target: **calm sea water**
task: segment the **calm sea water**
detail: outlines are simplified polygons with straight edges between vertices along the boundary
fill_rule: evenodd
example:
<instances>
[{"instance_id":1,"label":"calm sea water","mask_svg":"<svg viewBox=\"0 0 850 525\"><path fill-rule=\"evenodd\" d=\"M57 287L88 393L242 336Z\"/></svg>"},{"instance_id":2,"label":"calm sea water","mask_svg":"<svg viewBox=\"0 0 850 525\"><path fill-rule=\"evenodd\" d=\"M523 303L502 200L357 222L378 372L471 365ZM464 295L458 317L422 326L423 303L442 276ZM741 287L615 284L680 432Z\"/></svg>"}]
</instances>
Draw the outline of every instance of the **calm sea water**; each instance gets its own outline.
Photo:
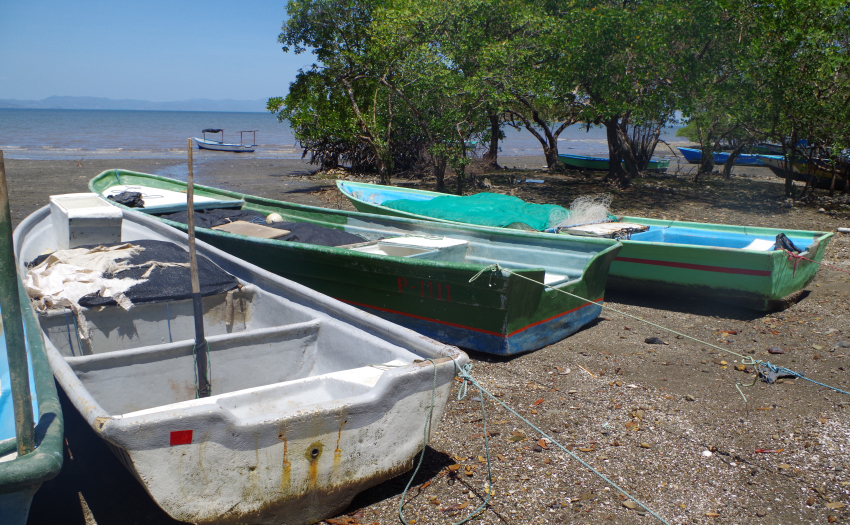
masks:
<instances>
[{"instance_id":1,"label":"calm sea water","mask_svg":"<svg viewBox=\"0 0 850 525\"><path fill-rule=\"evenodd\" d=\"M137 158L183 158L188 137L201 136L200 130L207 128L225 129L224 138L226 142L239 142L239 130L257 130L256 139L258 147L254 154L245 154L258 158L300 158L301 152L287 124L278 122L275 115L264 113L182 112L152 111L0 109L0 147L7 158L24 159ZM574 126L561 133L558 150L565 153L607 156L607 145L604 129L592 127L589 132L579 126ZM541 155L542 151L539 143L528 131L506 128L506 138L502 143L500 156ZM201 159L230 157L235 154L195 149L195 155ZM675 129L666 129L664 135L665 139L674 140ZM246 143L253 136L245 136Z\"/></svg>"}]
</instances>

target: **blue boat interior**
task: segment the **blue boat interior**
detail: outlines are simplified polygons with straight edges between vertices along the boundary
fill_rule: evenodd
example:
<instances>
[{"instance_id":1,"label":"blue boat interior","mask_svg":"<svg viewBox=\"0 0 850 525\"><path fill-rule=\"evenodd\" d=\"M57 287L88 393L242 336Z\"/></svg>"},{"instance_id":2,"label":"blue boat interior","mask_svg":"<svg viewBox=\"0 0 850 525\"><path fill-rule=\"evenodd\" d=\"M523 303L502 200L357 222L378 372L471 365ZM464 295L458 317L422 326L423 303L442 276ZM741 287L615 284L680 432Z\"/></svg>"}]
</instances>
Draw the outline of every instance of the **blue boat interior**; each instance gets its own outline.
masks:
<instances>
[{"instance_id":1,"label":"blue boat interior","mask_svg":"<svg viewBox=\"0 0 850 525\"><path fill-rule=\"evenodd\" d=\"M759 240L775 242L775 236L765 235L752 235L735 232L728 232L679 227L665 227L651 226L649 230L631 235L632 241L678 244L741 249L748 248L754 241ZM787 236L798 248L804 250L813 243L814 237L809 238L796 236ZM761 251L768 251L773 249L773 245L767 245L759 243L763 246L749 248Z\"/></svg>"},{"instance_id":2,"label":"blue boat interior","mask_svg":"<svg viewBox=\"0 0 850 525\"><path fill-rule=\"evenodd\" d=\"M14 412L11 388L11 380L7 357L7 349L5 331L0 332L0 441L16 437ZM31 359L29 355L29 350L28 348L29 381L31 392L33 408L33 416L36 424L39 418L38 415L38 406L35 388Z\"/></svg>"},{"instance_id":3,"label":"blue boat interior","mask_svg":"<svg viewBox=\"0 0 850 525\"><path fill-rule=\"evenodd\" d=\"M427 201L432 200L435 196L425 194L401 192L388 190L377 189L373 190L371 189L367 190L361 189L342 183L340 186L346 193L359 200L372 204L381 205L384 201L402 199L416 201ZM452 196L447 194L445 196Z\"/></svg>"}]
</instances>

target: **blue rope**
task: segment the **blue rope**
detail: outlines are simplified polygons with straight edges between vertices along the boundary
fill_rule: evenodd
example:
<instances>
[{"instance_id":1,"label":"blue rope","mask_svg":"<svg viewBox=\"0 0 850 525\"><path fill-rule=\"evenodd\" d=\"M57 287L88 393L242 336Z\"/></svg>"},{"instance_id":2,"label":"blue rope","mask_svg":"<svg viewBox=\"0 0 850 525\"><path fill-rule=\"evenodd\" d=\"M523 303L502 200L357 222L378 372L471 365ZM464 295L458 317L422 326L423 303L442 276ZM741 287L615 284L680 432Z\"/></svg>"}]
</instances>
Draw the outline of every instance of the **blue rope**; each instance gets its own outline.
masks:
<instances>
[{"instance_id":1,"label":"blue rope","mask_svg":"<svg viewBox=\"0 0 850 525\"><path fill-rule=\"evenodd\" d=\"M811 382L843 394L850 396L850 392L807 378L802 374L783 367L778 367L766 361L758 360L698 339L693 337L654 323L603 304L600 304L602 308L639 321L660 329L721 351L741 358L744 364L761 365L769 368L773 371L780 371ZM497 272L503 271L547 288L587 302L585 304L598 304L585 298L557 288L536 281L528 277L503 268L497 263L484 267L469 280L470 283L476 280L486 272L491 272L490 277L492 280L492 275Z\"/></svg>"},{"instance_id":2,"label":"blue rope","mask_svg":"<svg viewBox=\"0 0 850 525\"><path fill-rule=\"evenodd\" d=\"M769 369L775 373L792 375L797 378L803 379L818 385L835 391L843 394L850 395L850 392L845 391L840 389L817 381L806 377L801 373L780 366L774 365L768 362L759 362L759 364Z\"/></svg>"},{"instance_id":3,"label":"blue rope","mask_svg":"<svg viewBox=\"0 0 850 525\"><path fill-rule=\"evenodd\" d=\"M479 392L485 393L497 403L517 417L542 436L547 439L611 486L636 503L654 517L666 525L671 525L640 501L621 488L603 474L584 461L546 433L494 396L477 382L471 375L472 364L465 365L460 368L455 360L455 364L459 371L457 375L463 382L457 398L462 399L466 394L466 383L469 382L478 388ZM483 396L482 399L482 412L483 410ZM485 438L487 436L485 427ZM490 492L492 493L492 483Z\"/></svg>"},{"instance_id":4,"label":"blue rope","mask_svg":"<svg viewBox=\"0 0 850 525\"><path fill-rule=\"evenodd\" d=\"M433 410L435 402L435 398L437 375L437 369L435 359L428 358L427 360L431 362L434 368L434 374L430 406L424 430L423 443L419 461L415 469L402 494L398 512L400 521L405 525L410 525L405 519L403 515L403 508L405 504L406 495L422 464L426 449ZM487 461L488 475L487 496L483 503L467 517L452 525L461 525L471 520L483 511L491 500L494 493L492 480L489 450L489 443L486 425L486 414L484 408L483 397L480 397L485 441L485 448ZM466 392L465 381L462 388L464 397ZM457 362L450 356L455 363L456 368L458 368ZM458 399L463 399L459 394Z\"/></svg>"}]
</instances>

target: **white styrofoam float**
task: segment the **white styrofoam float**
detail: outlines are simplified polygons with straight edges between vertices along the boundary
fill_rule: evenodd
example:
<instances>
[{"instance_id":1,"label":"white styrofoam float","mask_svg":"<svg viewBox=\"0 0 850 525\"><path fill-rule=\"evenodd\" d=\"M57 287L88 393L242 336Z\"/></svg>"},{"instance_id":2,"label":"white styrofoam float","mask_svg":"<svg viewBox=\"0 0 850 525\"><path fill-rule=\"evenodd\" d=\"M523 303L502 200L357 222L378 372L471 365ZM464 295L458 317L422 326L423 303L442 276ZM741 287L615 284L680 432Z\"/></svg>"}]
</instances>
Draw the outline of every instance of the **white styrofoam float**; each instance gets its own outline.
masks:
<instances>
[{"instance_id":1,"label":"white styrofoam float","mask_svg":"<svg viewBox=\"0 0 850 525\"><path fill-rule=\"evenodd\" d=\"M50 207L53 218L54 233L58 249L67 249L90 244L103 243L112 243L120 241L122 216L121 210L111 205L95 193L79 193L50 196Z\"/></svg>"}]
</instances>

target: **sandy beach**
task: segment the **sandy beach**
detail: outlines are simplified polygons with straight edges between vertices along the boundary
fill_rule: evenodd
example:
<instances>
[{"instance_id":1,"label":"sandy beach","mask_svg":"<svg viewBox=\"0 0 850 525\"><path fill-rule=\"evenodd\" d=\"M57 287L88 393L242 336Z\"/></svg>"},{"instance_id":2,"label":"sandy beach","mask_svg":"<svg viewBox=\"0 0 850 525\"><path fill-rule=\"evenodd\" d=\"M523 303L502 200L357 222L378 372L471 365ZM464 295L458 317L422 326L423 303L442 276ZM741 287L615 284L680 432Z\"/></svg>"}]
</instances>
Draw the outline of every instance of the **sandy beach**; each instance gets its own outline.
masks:
<instances>
[{"instance_id":1,"label":"sandy beach","mask_svg":"<svg viewBox=\"0 0 850 525\"><path fill-rule=\"evenodd\" d=\"M721 523L760 524L849 522L850 518L850 396L798 379L744 388L747 404L734 385L752 382L752 376L735 368L742 360L607 310L601 317L573 336L530 354L505 359L472 352L472 374L503 401L672 524ZM578 195L611 192L614 213L671 219L824 231L850 226L850 203L846 195L830 199L819 189L816 202L791 204L783 197L781 182L765 168L736 168L730 182L713 175L694 185L684 166L636 179L628 190L603 184L601 174L546 172L542 156L499 158L505 169L477 173L497 191L511 193L533 202L567 205ZM709 301L608 292L606 305L745 355L794 369L813 379L850 391L849 274L822 267L801 301L784 311L767 314ZM625 506L625 497L506 411L486 401L494 497L477 524L603 523L633 524L658 522L649 514ZM67 449L62 473L36 493L29 524L145 525L174 523L100 441L65 398ZM482 503L487 479L481 409L473 388L464 400L451 399L409 495L404 516L418 525L455 522ZM198 183L298 203L353 209L335 190L333 177L315 174L306 161L234 157L197 163L194 175ZM170 159L57 161L5 160L14 224L47 203L50 194L86 192L88 180L106 169L119 168L186 178L186 163ZM397 511L408 473L361 493L348 510L328 524L398 524ZM823 262L849 271L850 236L837 233L830 242ZM659 337L666 345L646 344L648 337ZM770 347L782 347L784 354L769 355ZM541 184L520 182L528 178L545 181Z\"/></svg>"}]
</instances>

